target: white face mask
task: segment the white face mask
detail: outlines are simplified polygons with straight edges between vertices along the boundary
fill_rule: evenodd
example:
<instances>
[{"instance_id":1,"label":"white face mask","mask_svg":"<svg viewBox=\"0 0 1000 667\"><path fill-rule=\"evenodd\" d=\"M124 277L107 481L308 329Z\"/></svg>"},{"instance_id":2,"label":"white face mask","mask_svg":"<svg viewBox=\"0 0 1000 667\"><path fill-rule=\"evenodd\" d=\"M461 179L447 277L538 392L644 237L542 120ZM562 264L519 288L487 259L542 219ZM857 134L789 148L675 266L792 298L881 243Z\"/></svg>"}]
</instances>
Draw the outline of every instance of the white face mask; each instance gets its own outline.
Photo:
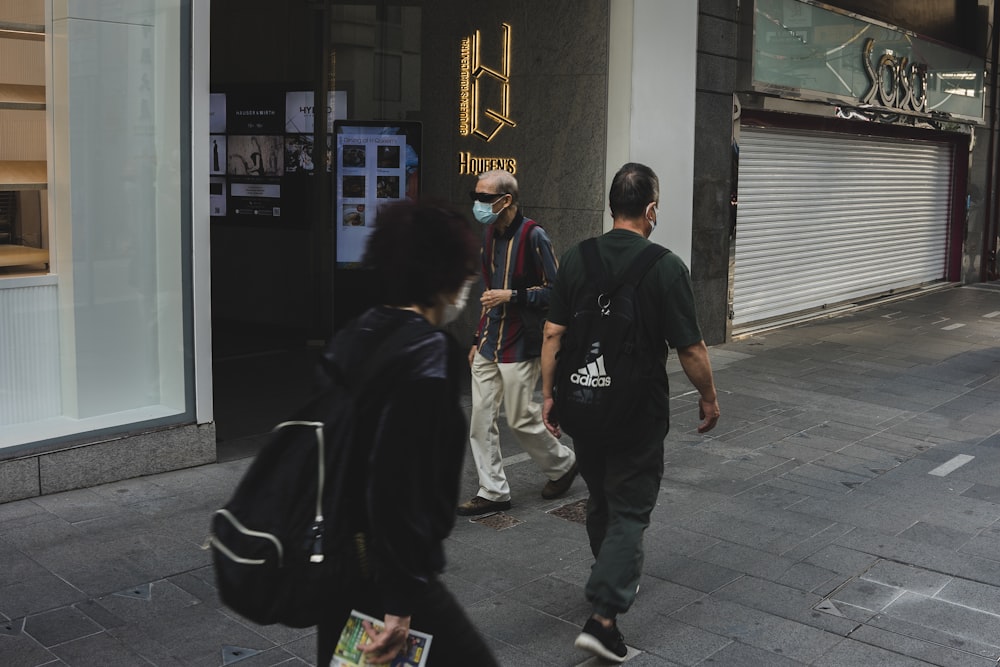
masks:
<instances>
[{"instance_id":1,"label":"white face mask","mask_svg":"<svg viewBox=\"0 0 1000 667\"><path fill-rule=\"evenodd\" d=\"M469 278L459 291L455 302L451 303L446 303L442 318L442 324L445 325L449 324L457 319L459 315L463 310L467 302L471 287L478 278Z\"/></svg>"}]
</instances>

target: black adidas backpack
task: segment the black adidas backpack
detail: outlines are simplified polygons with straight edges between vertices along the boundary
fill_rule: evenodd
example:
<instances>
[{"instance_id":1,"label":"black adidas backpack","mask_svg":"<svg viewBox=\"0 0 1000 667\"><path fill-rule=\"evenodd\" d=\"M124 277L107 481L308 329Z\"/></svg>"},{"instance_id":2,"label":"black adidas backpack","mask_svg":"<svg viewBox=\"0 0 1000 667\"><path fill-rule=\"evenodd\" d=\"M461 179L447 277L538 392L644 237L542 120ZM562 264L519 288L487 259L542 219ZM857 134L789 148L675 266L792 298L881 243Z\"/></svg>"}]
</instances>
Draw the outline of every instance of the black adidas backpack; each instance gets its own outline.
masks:
<instances>
[{"instance_id":1,"label":"black adidas backpack","mask_svg":"<svg viewBox=\"0 0 1000 667\"><path fill-rule=\"evenodd\" d=\"M424 327L404 325L388 334L355 377L334 376L332 385L290 419L277 425L272 435L251 464L227 504L212 515L208 544L211 548L219 596L229 608L260 625L279 623L296 628L315 626L336 595L367 574L364 534L355 532L351 518L364 511L364 501L356 487L367 477L364 470L349 470L348 461L367 460L367 456L354 456L356 400L379 376L393 354L418 336Z\"/></svg>"},{"instance_id":2,"label":"black adidas backpack","mask_svg":"<svg viewBox=\"0 0 1000 667\"><path fill-rule=\"evenodd\" d=\"M579 244L587 278L585 287L572 305L572 317L562 338L558 354L554 390L556 417L562 430L571 435L604 438L620 433L647 398L657 374L665 373L664 363L644 338L637 306L636 289L645 274L668 249L653 243L641 251L619 280L610 280L606 274L595 239L590 238Z\"/></svg>"}]
</instances>

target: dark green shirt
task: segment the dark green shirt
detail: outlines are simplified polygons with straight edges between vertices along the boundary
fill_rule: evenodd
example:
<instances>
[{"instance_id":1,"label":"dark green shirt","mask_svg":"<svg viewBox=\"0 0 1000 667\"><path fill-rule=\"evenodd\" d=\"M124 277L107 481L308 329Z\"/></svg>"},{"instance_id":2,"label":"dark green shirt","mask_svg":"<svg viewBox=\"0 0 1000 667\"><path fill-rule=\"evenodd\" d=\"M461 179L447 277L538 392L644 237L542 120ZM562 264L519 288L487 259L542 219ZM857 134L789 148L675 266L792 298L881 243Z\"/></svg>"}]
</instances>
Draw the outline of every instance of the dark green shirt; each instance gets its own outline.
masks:
<instances>
[{"instance_id":1,"label":"dark green shirt","mask_svg":"<svg viewBox=\"0 0 1000 667\"><path fill-rule=\"evenodd\" d=\"M683 348L700 342L702 337L697 320L689 272L682 260L669 251L653 265L639 284L637 301L641 320L647 341L666 364L668 344L674 348ZM578 245L567 250L560 260L557 275L552 289L549 313L547 319L555 324L571 326L573 307L588 281L581 252ZM597 238L597 243L608 277L620 277L631 263L650 242L639 234L626 230L615 229ZM667 416L669 391L664 373L662 391L653 396L650 407L652 414Z\"/></svg>"}]
</instances>

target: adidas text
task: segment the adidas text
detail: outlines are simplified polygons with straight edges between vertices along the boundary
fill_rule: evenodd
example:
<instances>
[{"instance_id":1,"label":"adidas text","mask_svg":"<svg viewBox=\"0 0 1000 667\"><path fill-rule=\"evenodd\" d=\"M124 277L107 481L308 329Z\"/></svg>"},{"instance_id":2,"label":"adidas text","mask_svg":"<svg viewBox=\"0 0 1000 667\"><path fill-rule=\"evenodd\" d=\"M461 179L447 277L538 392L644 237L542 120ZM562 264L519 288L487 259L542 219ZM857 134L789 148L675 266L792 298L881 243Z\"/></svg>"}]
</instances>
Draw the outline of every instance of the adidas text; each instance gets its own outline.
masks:
<instances>
[{"instance_id":1,"label":"adidas text","mask_svg":"<svg viewBox=\"0 0 1000 667\"><path fill-rule=\"evenodd\" d=\"M585 387L610 387L611 383L611 377L607 376L600 376L582 375L578 373L574 373L570 375L570 381L571 383Z\"/></svg>"}]
</instances>

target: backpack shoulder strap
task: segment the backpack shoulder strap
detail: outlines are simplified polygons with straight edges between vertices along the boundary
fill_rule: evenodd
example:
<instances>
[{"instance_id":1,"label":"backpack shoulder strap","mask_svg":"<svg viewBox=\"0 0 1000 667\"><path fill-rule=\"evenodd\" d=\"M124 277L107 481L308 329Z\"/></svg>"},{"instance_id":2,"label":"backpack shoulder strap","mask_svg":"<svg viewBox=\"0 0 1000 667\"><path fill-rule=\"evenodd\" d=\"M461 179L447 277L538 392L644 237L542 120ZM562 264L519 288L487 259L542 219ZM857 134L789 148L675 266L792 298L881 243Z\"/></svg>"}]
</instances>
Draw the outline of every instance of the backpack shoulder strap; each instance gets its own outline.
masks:
<instances>
[{"instance_id":1,"label":"backpack shoulder strap","mask_svg":"<svg viewBox=\"0 0 1000 667\"><path fill-rule=\"evenodd\" d=\"M598 285L604 285L606 282L606 274L597 245L597 238L589 238L580 243L580 249L586 275Z\"/></svg>"},{"instance_id":2,"label":"backpack shoulder strap","mask_svg":"<svg viewBox=\"0 0 1000 667\"><path fill-rule=\"evenodd\" d=\"M626 284L630 285L634 288L642 279L645 274L653 265L657 260L668 252L667 248L654 243L653 242L641 251L629 266L625 272L621 280L621 284Z\"/></svg>"}]
</instances>

